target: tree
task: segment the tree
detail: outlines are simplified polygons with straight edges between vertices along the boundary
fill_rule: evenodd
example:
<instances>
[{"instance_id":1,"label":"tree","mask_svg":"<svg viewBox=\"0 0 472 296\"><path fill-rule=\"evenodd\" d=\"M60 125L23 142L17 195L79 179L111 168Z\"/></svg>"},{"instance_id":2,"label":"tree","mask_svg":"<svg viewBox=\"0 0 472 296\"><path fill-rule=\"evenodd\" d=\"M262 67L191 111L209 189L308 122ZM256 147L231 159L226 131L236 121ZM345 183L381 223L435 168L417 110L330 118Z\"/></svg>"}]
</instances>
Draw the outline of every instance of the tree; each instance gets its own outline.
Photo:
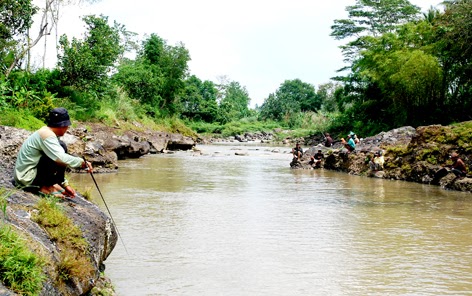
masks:
<instances>
[{"instance_id":1,"label":"tree","mask_svg":"<svg viewBox=\"0 0 472 296\"><path fill-rule=\"evenodd\" d=\"M232 81L230 83L224 86L224 92L221 100L219 106L219 110L220 122L225 123L243 118L248 117L250 113L248 108L250 101L249 95L245 87L241 86L238 82Z\"/></svg>"},{"instance_id":2,"label":"tree","mask_svg":"<svg viewBox=\"0 0 472 296\"><path fill-rule=\"evenodd\" d=\"M55 30L55 37L57 54L59 54L58 49L59 48L58 44L59 40L58 35L58 29L60 18L60 10L62 5L69 4L79 4L83 2L95 3L100 0L46 0L44 3L44 7L42 10L43 15L42 16L41 27L45 26L44 43L43 64L43 68L45 67L45 63L47 47L47 36L50 35L53 30Z\"/></svg>"},{"instance_id":3,"label":"tree","mask_svg":"<svg viewBox=\"0 0 472 296\"><path fill-rule=\"evenodd\" d=\"M470 120L470 110L472 107L472 40L471 32L472 24L472 1L468 0L462 0L458 1L445 1L446 8L444 13L438 19L434 26L436 35L435 51L442 65L444 74L442 84L443 99L450 105L450 114L454 116L454 120Z\"/></svg>"},{"instance_id":4,"label":"tree","mask_svg":"<svg viewBox=\"0 0 472 296\"><path fill-rule=\"evenodd\" d=\"M313 85L303 82L299 79L293 80L286 80L278 89L275 94L271 94L264 102L261 107L261 116L263 119L282 120L286 120L295 114L308 111L318 111L321 107L321 98L316 93L315 88Z\"/></svg>"},{"instance_id":5,"label":"tree","mask_svg":"<svg viewBox=\"0 0 472 296\"><path fill-rule=\"evenodd\" d=\"M318 86L318 90L316 93L321 103L321 109L326 112L334 112L339 110L338 103L338 99L337 94L339 94L339 90L342 90L342 86L338 83L331 82L323 84L322 84Z\"/></svg>"},{"instance_id":6,"label":"tree","mask_svg":"<svg viewBox=\"0 0 472 296\"><path fill-rule=\"evenodd\" d=\"M369 43L363 38L366 36L372 36L377 37L389 32L393 32L399 25L406 23L415 19L420 11L419 7L413 5L407 0L356 0L356 5L345 7L348 14L348 19L335 20L331 28L332 30L331 36L338 40L349 39L353 39L346 45L341 47L345 56L347 61L351 61L356 58L360 50L368 47Z\"/></svg>"},{"instance_id":7,"label":"tree","mask_svg":"<svg viewBox=\"0 0 472 296\"><path fill-rule=\"evenodd\" d=\"M106 83L107 79L107 75L111 70L124 49L120 41L120 31L124 28L115 22L113 27L108 25L108 17L102 16L98 17L94 16L87 16L83 18L88 28L83 40L79 40L74 37L70 43L66 35L61 36L60 42L62 54L58 58L58 65L63 77L63 82L67 85L74 86L81 90L90 89L94 87L98 88Z\"/></svg>"},{"instance_id":8,"label":"tree","mask_svg":"<svg viewBox=\"0 0 472 296\"><path fill-rule=\"evenodd\" d=\"M118 67L118 71L111 77L116 84L124 89L130 98L134 99L142 103L147 111L148 114L154 115L159 114L159 109L152 106L159 106L162 100L160 92L162 85L161 77L157 75L141 60L128 60L124 59Z\"/></svg>"},{"instance_id":9,"label":"tree","mask_svg":"<svg viewBox=\"0 0 472 296\"><path fill-rule=\"evenodd\" d=\"M193 75L184 81L186 85L184 96L183 94L180 101L181 107L180 109L183 116L193 120L202 120L206 122L213 122L217 119L218 113L218 105L216 100L218 92L214 83L210 81L206 81L202 82L199 78Z\"/></svg>"},{"instance_id":10,"label":"tree","mask_svg":"<svg viewBox=\"0 0 472 296\"><path fill-rule=\"evenodd\" d=\"M20 62L29 49L33 47L40 39L44 34L45 30L44 25L41 26L37 38L31 43L28 38L27 33L32 24L32 18L39 8L32 4L31 0L2 0L0 3L0 65L3 72L7 78L11 72ZM27 46L23 45L27 42Z\"/></svg>"},{"instance_id":11,"label":"tree","mask_svg":"<svg viewBox=\"0 0 472 296\"><path fill-rule=\"evenodd\" d=\"M190 56L188 51L181 42L176 46L170 46L165 43L167 42L155 34L152 34L148 39L143 42L142 48L139 53L138 58L143 60L154 74L161 79L162 83L160 91L161 102L159 107L171 114L175 114L177 111L178 100L185 88L184 79L186 78L188 69L188 63L190 60Z\"/></svg>"}]
</instances>

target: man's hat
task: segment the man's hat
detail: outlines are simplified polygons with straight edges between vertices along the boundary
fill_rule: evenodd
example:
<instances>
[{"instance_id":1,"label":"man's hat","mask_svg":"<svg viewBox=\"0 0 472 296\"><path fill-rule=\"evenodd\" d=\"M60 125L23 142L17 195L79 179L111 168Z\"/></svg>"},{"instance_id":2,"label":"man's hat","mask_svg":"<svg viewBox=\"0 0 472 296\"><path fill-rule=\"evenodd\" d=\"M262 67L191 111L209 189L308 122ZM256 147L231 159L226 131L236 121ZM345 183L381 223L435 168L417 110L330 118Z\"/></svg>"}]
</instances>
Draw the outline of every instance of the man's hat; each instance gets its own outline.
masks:
<instances>
[{"instance_id":1,"label":"man's hat","mask_svg":"<svg viewBox=\"0 0 472 296\"><path fill-rule=\"evenodd\" d=\"M59 107L60 108L55 108L50 111L49 114L48 118L47 123L49 127L64 127L69 126L71 125L70 118L68 112L65 108Z\"/></svg>"}]
</instances>

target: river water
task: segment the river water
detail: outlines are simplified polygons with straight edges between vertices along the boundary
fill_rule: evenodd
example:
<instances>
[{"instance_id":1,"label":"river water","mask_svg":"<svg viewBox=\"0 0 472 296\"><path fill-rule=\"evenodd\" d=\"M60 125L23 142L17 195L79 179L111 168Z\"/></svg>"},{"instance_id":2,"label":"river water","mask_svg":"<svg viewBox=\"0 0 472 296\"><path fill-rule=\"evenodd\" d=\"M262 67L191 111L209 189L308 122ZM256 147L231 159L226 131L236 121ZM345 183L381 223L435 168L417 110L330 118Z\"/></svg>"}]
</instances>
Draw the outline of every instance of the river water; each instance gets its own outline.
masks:
<instances>
[{"instance_id":1,"label":"river water","mask_svg":"<svg viewBox=\"0 0 472 296\"><path fill-rule=\"evenodd\" d=\"M122 237L106 262L106 275L110 277L119 295L267 295L273 296L306 295L472 295L472 194L448 191L435 186L355 176L324 170L290 170L288 148L280 148L280 153L270 152L274 147L214 145L199 147L206 153L198 157L192 152L152 155L133 160L120 161L119 173L94 175ZM72 180L80 191L91 188L94 202L107 211L89 175L73 175ZM247 151L248 156L237 156L235 148Z\"/></svg>"}]
</instances>

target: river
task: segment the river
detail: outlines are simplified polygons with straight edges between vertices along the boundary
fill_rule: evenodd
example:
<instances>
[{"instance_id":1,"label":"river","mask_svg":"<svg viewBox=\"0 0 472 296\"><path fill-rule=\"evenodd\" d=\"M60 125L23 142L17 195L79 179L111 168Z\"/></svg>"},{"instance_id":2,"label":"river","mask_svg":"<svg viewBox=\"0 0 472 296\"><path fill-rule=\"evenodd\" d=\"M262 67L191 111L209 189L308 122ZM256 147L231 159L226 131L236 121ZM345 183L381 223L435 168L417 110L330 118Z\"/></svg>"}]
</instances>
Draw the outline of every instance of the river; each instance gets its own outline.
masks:
<instances>
[{"instance_id":1,"label":"river","mask_svg":"<svg viewBox=\"0 0 472 296\"><path fill-rule=\"evenodd\" d=\"M118 294L123 296L132 295L266 295L270 296L311 295L472 295L472 194L448 191L435 186L355 176L326 170L290 170L288 148L280 148L280 153L270 152L275 147L249 146L227 145L197 146L206 153L198 157L192 152L150 155L138 159L121 161L119 173L94 175L122 237L107 260L105 273L112 281ZM72 181L80 191L90 189L94 202L107 211L90 177L84 174L72 175ZM247 151L248 156L237 156L235 148Z\"/></svg>"}]
</instances>

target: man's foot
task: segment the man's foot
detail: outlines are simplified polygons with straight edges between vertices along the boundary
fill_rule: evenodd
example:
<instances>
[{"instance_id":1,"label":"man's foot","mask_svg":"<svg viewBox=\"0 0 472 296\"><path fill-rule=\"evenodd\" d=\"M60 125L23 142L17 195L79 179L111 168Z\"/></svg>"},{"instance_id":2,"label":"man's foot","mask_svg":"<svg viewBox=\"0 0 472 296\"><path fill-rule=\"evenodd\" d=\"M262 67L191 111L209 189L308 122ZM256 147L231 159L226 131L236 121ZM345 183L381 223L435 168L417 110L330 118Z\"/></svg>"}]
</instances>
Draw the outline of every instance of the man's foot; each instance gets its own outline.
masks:
<instances>
[{"instance_id":1,"label":"man's foot","mask_svg":"<svg viewBox=\"0 0 472 296\"><path fill-rule=\"evenodd\" d=\"M39 191L41 193L39 194L47 195L51 195L58 198L64 199L66 197L62 194L64 193L64 189L60 188L61 189L54 187L56 186L42 186Z\"/></svg>"}]
</instances>

